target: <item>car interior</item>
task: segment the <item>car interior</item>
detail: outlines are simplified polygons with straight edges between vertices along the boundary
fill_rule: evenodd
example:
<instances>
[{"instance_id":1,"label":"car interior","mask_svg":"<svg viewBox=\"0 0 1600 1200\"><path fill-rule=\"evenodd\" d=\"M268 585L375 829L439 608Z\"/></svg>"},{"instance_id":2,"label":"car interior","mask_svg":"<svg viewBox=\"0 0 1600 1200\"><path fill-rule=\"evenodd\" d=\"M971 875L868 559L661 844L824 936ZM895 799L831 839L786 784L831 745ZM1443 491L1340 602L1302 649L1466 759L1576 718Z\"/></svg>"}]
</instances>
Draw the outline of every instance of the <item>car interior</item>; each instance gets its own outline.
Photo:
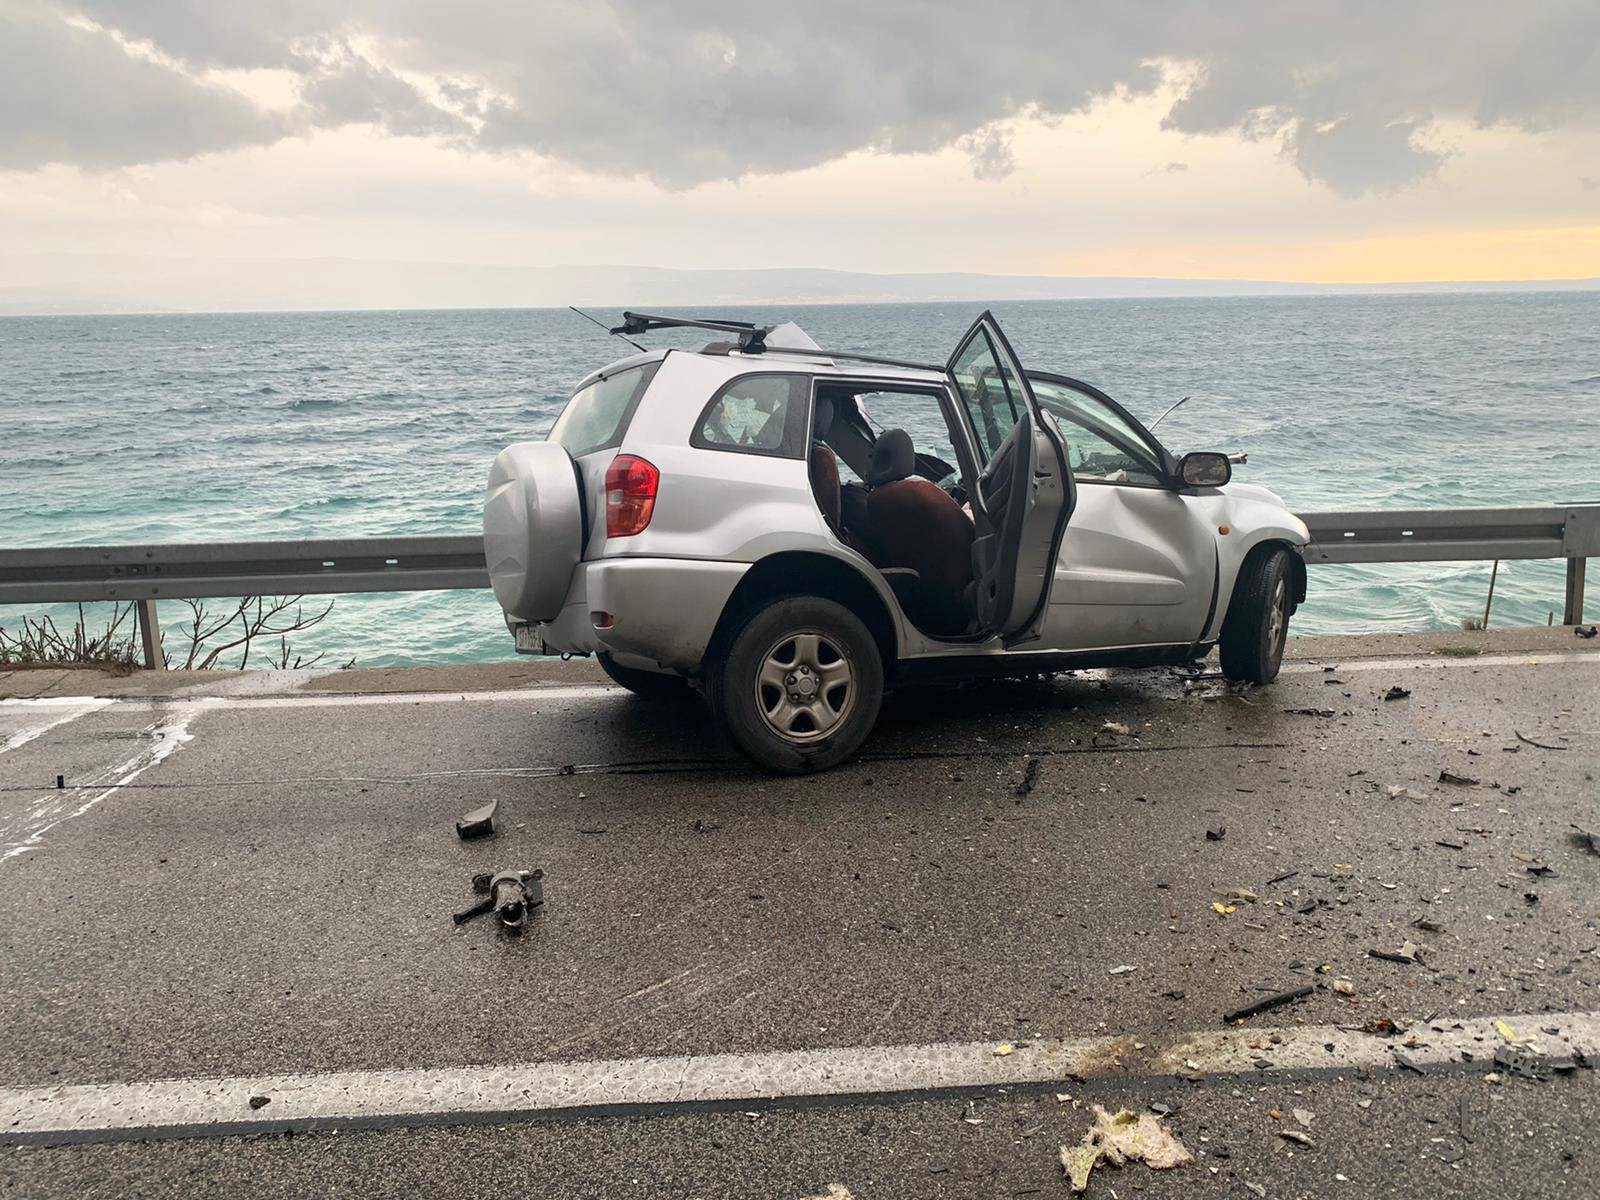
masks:
<instances>
[{"instance_id":1,"label":"car interior","mask_svg":"<svg viewBox=\"0 0 1600 1200\"><path fill-rule=\"evenodd\" d=\"M980 590L975 583L974 546L980 536L957 467L934 454L916 451L911 435L902 427L873 431L860 398L878 390L860 384L818 385L808 468L819 508L839 538L873 564L887 579L908 618L925 633L944 638L962 638L982 632ZM1003 508L1008 480L995 483L989 514ZM926 401L932 409L938 400L929 392ZM980 483L988 500L992 489Z\"/></svg>"}]
</instances>

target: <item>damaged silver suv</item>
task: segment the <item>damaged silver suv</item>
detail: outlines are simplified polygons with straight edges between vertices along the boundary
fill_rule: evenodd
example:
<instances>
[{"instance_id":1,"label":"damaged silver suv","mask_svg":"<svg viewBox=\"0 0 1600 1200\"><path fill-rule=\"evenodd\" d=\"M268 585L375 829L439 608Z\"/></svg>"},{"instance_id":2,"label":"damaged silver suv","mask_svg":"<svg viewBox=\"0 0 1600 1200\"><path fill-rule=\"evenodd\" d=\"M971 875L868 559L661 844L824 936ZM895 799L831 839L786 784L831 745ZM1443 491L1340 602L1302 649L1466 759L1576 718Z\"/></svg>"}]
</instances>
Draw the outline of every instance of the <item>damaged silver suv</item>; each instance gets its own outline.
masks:
<instances>
[{"instance_id":1,"label":"damaged silver suv","mask_svg":"<svg viewBox=\"0 0 1600 1200\"><path fill-rule=\"evenodd\" d=\"M885 690L909 680L1036 673L1078 667L1180 664L1218 647L1228 676L1264 684L1277 676L1290 616L1305 595L1307 528L1267 489L1233 482L1229 457L1207 451L1175 458L1134 417L1094 387L1062 375L1025 372L990 313L975 321L943 366L824 351L796 327L629 314L615 333L635 338L663 328L705 328L718 338L700 350L643 351L582 380L546 439L508 446L492 466L483 522L489 577L521 653L594 654L611 679L643 697L675 697L700 688L737 745L756 762L785 773L825 769L854 752L873 729Z\"/></svg>"}]
</instances>

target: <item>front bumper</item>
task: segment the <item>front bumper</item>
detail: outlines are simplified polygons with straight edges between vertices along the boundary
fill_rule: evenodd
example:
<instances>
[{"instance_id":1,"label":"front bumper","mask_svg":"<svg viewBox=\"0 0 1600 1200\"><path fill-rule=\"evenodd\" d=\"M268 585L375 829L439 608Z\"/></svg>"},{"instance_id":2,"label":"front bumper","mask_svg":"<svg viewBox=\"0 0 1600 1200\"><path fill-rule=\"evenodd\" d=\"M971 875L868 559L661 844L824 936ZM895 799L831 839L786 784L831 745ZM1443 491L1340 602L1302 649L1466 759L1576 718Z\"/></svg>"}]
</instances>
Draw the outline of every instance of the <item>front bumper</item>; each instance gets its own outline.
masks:
<instances>
[{"instance_id":1,"label":"front bumper","mask_svg":"<svg viewBox=\"0 0 1600 1200\"><path fill-rule=\"evenodd\" d=\"M579 563L574 573L561 614L553 620L528 626L518 636L518 652L542 654L606 653L619 657L625 665L654 666L667 670L691 672L699 668L726 603L750 564L690 559L614 558ZM508 620L515 633L517 624Z\"/></svg>"}]
</instances>

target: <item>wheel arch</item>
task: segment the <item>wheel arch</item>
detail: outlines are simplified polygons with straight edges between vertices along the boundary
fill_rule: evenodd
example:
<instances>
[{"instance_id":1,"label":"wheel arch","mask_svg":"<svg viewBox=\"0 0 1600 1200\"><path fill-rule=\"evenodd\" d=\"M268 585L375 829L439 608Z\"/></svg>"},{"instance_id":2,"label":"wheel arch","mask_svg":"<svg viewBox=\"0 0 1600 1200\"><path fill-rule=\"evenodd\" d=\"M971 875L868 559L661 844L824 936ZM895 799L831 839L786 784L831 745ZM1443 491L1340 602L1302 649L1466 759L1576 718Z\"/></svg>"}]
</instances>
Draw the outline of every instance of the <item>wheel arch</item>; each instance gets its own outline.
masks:
<instances>
[{"instance_id":1,"label":"wheel arch","mask_svg":"<svg viewBox=\"0 0 1600 1200\"><path fill-rule=\"evenodd\" d=\"M1285 551L1289 554L1290 600L1295 609L1305 602L1307 591L1307 569L1300 543L1292 539L1292 531L1263 531L1239 557L1229 578L1222 581L1225 589L1222 594L1230 608L1246 563L1277 550ZM1217 615L1217 627L1219 630L1227 611L1226 606Z\"/></svg>"},{"instance_id":2,"label":"wheel arch","mask_svg":"<svg viewBox=\"0 0 1600 1200\"><path fill-rule=\"evenodd\" d=\"M707 666L718 658L747 616L765 602L787 596L815 595L841 603L863 621L878 647L887 674L899 658L899 640L893 615L881 594L861 570L835 556L809 551L782 551L758 560L746 571L725 604L715 626L705 657Z\"/></svg>"}]
</instances>

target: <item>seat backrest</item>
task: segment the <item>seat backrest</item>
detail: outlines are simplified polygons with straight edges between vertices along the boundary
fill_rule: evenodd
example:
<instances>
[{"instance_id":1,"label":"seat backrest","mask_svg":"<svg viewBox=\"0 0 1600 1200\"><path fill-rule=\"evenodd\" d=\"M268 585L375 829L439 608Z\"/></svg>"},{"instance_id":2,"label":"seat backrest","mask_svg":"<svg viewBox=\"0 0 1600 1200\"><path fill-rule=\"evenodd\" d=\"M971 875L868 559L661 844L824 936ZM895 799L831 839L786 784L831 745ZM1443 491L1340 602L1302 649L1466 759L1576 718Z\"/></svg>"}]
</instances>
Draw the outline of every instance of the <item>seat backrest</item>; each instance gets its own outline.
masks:
<instances>
[{"instance_id":1,"label":"seat backrest","mask_svg":"<svg viewBox=\"0 0 1600 1200\"><path fill-rule=\"evenodd\" d=\"M889 429L880 434L871 447L865 483L873 487L906 479L914 473L916 463L913 443L908 433L902 429Z\"/></svg>"},{"instance_id":2,"label":"seat backrest","mask_svg":"<svg viewBox=\"0 0 1600 1200\"><path fill-rule=\"evenodd\" d=\"M832 450L820 442L814 442L808 456L808 474L812 491L818 506L829 526L836 534L840 532L841 502L841 486L836 457Z\"/></svg>"}]
</instances>

